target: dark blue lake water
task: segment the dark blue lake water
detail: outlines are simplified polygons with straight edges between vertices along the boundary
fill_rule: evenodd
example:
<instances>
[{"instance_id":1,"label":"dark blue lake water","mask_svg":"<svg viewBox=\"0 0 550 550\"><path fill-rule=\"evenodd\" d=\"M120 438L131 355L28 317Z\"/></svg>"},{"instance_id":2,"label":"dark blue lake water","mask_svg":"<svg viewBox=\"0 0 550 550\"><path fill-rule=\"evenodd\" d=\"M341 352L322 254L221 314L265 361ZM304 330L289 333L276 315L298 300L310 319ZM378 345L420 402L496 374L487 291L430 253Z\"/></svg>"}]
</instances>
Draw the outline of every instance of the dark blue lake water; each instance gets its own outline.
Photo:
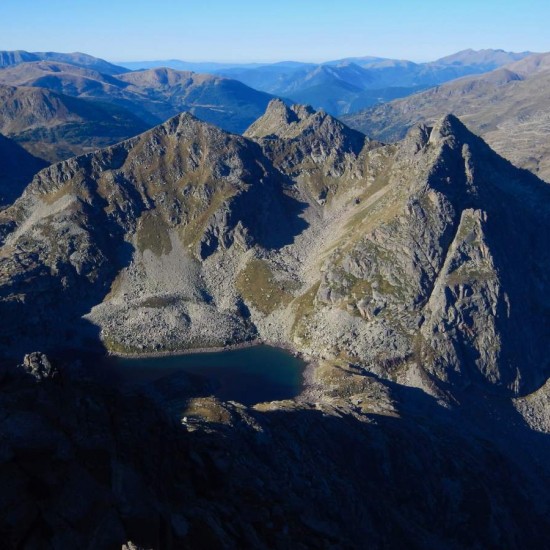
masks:
<instances>
[{"instance_id":1,"label":"dark blue lake water","mask_svg":"<svg viewBox=\"0 0 550 550\"><path fill-rule=\"evenodd\" d=\"M261 402L293 398L301 392L303 384L304 361L285 350L265 345L228 351L140 358L110 357L106 360L105 366L118 384L154 382L181 372L208 378L212 383L212 393L222 400L233 400L249 405Z\"/></svg>"}]
</instances>

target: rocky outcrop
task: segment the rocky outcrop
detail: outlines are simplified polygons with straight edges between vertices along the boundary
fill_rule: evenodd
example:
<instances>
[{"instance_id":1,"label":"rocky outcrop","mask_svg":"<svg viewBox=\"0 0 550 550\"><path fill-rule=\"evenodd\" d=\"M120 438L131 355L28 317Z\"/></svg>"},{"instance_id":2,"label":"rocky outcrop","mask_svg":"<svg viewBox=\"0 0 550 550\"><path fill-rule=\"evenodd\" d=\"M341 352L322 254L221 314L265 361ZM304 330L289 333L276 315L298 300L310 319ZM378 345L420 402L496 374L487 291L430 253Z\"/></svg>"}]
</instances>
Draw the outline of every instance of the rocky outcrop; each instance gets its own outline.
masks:
<instances>
[{"instance_id":1,"label":"rocky outcrop","mask_svg":"<svg viewBox=\"0 0 550 550\"><path fill-rule=\"evenodd\" d=\"M374 146L364 135L347 127L334 118L321 111L316 113L311 107L299 105L288 107L280 99L275 99L270 102L264 115L249 127L244 134L248 138L258 141L266 154L280 170L294 177L304 176L313 181L325 178L341 178L345 176L360 177L361 169L357 159L367 145Z\"/></svg>"},{"instance_id":2,"label":"rocky outcrop","mask_svg":"<svg viewBox=\"0 0 550 550\"><path fill-rule=\"evenodd\" d=\"M58 371L50 362L48 358L45 354L38 352L33 352L25 356L22 363L21 368L38 381L55 379L58 375Z\"/></svg>"}]
</instances>

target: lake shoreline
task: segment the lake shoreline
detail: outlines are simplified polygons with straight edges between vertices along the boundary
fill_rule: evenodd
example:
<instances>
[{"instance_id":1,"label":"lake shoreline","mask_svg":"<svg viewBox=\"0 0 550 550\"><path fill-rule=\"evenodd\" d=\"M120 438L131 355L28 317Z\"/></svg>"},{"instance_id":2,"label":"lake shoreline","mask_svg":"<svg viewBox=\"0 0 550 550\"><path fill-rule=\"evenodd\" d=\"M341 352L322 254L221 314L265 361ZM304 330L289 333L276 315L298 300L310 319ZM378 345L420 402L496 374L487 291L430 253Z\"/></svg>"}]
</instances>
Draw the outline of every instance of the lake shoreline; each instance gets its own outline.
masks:
<instances>
[{"instance_id":1,"label":"lake shoreline","mask_svg":"<svg viewBox=\"0 0 550 550\"><path fill-rule=\"evenodd\" d=\"M169 387L183 383L188 386L188 376L198 376L208 382L206 393L224 401L236 401L247 406L252 406L259 403L299 398L307 386L305 371L309 364L301 355L263 341L256 340L236 346L225 347L220 350L211 348L201 353L193 353L193 349L183 353L113 354L105 356L105 361L97 365L99 372L103 372L108 383L113 383L118 386L154 384L163 379L170 380ZM166 382L161 382L158 388L162 388L166 391ZM167 394L169 399L175 399L170 389Z\"/></svg>"},{"instance_id":2,"label":"lake shoreline","mask_svg":"<svg viewBox=\"0 0 550 550\"><path fill-rule=\"evenodd\" d=\"M223 352L249 348L261 345L270 345L262 340L254 340L252 341L224 346L197 348L189 348L180 350L176 350L135 352L119 352L107 350L106 354L107 357L134 359L145 358L155 358L175 356L198 354L219 353ZM281 346L273 346L277 347Z\"/></svg>"},{"instance_id":3,"label":"lake shoreline","mask_svg":"<svg viewBox=\"0 0 550 550\"><path fill-rule=\"evenodd\" d=\"M132 359L147 358L155 358L184 355L203 354L229 352L237 350L251 348L259 346L267 346L282 349L307 362L306 355L286 343L280 342L270 341L259 339L223 346L198 348L189 348L181 350L157 351L150 351L137 353L133 352L127 353L123 352L109 351L105 352L107 357L116 357Z\"/></svg>"},{"instance_id":4,"label":"lake shoreline","mask_svg":"<svg viewBox=\"0 0 550 550\"><path fill-rule=\"evenodd\" d=\"M315 387L314 376L314 371L318 365L318 359L299 351L292 346L285 342L278 342L260 339L253 340L224 346L167 351L160 351L137 353L128 353L107 351L106 357L110 358L133 359L151 359L165 357L186 356L196 354L204 354L230 352L240 350L262 346L266 346L283 350L300 359L304 362L304 367L302 373L302 389L298 398Z\"/></svg>"}]
</instances>

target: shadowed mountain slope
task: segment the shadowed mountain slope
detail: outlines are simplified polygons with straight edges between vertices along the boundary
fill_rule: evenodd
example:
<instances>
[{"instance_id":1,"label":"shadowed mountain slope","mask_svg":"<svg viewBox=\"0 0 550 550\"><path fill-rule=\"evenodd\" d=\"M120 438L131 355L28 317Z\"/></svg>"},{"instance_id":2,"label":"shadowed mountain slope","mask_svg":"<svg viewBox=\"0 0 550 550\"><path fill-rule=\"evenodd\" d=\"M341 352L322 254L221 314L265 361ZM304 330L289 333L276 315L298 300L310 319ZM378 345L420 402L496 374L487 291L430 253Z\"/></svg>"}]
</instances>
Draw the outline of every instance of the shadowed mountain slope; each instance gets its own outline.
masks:
<instances>
[{"instance_id":1,"label":"shadowed mountain slope","mask_svg":"<svg viewBox=\"0 0 550 550\"><path fill-rule=\"evenodd\" d=\"M112 144L145 131L148 125L124 109L110 104L72 97L41 88L8 86L0 85L0 131L16 141L32 154L49 162L55 162Z\"/></svg>"},{"instance_id":2,"label":"shadowed mountain slope","mask_svg":"<svg viewBox=\"0 0 550 550\"><path fill-rule=\"evenodd\" d=\"M13 202L16 198L20 196L26 186L32 179L36 173L45 167L47 163L31 155L17 143L0 134L0 208L4 207Z\"/></svg>"},{"instance_id":3,"label":"shadowed mountain slope","mask_svg":"<svg viewBox=\"0 0 550 550\"><path fill-rule=\"evenodd\" d=\"M504 545L508 548L544 547L548 530L548 436L529 431L513 413L481 407L470 402L446 410L421 391L382 383L370 377L355 375L333 384L328 394L307 400L265 403L250 407L211 398L206 380L176 375L147 387L115 389L101 386L77 364L51 365L36 353L16 369L0 371L2 417L0 423L2 433L0 523L5 548L12 550L24 544L40 547L149 548L335 548L388 548L466 548ZM514 454L507 445L523 449Z\"/></svg>"}]
</instances>

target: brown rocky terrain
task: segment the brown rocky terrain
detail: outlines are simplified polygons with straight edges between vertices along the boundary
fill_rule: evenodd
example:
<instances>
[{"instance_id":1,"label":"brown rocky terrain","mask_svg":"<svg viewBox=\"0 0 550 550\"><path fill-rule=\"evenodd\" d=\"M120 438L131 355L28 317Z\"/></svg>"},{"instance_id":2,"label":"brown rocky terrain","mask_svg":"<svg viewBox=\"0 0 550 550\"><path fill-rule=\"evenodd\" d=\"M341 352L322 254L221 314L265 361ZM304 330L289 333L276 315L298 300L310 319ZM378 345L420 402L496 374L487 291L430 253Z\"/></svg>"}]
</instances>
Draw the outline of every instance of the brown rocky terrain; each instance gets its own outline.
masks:
<instances>
[{"instance_id":1,"label":"brown rocky terrain","mask_svg":"<svg viewBox=\"0 0 550 550\"><path fill-rule=\"evenodd\" d=\"M262 114L273 96L253 89L235 80L227 78L161 68L122 74L106 74L91 67L76 65L53 60L42 60L21 63L0 69L0 85L44 88L57 93L84 99L91 99L122 108L151 127L156 125L183 111L191 112L206 121L217 125L228 131L240 133Z\"/></svg>"},{"instance_id":2,"label":"brown rocky terrain","mask_svg":"<svg viewBox=\"0 0 550 550\"><path fill-rule=\"evenodd\" d=\"M50 163L56 162L110 145L143 132L150 126L123 108L90 100L76 98L54 92L44 88L5 86L0 84L0 132L16 141L31 154Z\"/></svg>"}]
</instances>

